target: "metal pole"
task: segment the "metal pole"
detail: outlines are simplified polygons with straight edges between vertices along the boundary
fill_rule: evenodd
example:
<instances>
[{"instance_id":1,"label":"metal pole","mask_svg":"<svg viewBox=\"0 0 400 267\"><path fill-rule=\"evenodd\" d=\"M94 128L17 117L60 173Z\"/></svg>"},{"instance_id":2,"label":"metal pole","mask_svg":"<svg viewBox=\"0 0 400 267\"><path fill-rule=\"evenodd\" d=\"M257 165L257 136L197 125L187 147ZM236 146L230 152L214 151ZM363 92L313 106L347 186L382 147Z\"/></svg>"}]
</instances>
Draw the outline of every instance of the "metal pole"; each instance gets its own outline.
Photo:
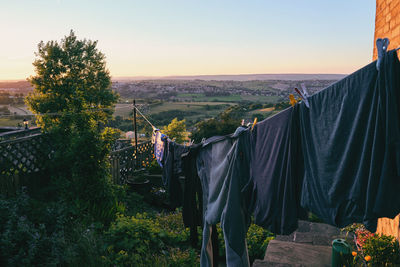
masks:
<instances>
[{"instance_id":1,"label":"metal pole","mask_svg":"<svg viewBox=\"0 0 400 267\"><path fill-rule=\"evenodd\" d=\"M137 158L137 144L138 146L137 141L137 130L136 115L136 108L135 99L133 100L134 114L134 128L135 144L135 154Z\"/></svg>"}]
</instances>

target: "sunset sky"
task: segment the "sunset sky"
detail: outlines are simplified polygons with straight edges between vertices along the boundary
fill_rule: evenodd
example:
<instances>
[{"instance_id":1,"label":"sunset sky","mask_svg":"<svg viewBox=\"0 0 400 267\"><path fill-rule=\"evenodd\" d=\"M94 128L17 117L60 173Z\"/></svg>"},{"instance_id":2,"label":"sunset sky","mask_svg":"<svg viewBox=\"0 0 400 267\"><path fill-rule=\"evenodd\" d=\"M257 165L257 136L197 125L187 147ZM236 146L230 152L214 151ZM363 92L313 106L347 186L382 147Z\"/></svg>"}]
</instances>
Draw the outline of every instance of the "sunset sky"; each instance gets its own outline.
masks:
<instances>
[{"instance_id":1,"label":"sunset sky","mask_svg":"<svg viewBox=\"0 0 400 267\"><path fill-rule=\"evenodd\" d=\"M111 1L101 0L33 0L1 0L0 19L0 80L24 79L33 73L32 63L39 41L59 40L73 29L79 38L87 38L99 41L98 48L107 56L107 65L113 77L219 74L294 73L350 73L370 62L372 58L375 12L375 0L337 0L333 1L307 0L300 1L296 0L205 0L201 1L183 0L178 1L172 0Z\"/></svg>"}]
</instances>

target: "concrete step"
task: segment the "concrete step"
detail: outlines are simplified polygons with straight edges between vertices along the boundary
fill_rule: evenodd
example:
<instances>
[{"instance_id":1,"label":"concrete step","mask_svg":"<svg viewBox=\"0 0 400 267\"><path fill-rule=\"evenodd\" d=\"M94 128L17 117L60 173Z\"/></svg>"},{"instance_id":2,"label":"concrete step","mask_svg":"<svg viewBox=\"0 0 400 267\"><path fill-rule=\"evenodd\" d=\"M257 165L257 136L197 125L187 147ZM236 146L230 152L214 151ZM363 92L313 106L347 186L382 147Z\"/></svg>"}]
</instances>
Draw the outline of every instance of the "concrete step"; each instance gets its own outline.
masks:
<instances>
[{"instance_id":1,"label":"concrete step","mask_svg":"<svg viewBox=\"0 0 400 267\"><path fill-rule=\"evenodd\" d=\"M273 262L268 261L264 260L255 260L252 266L253 267L304 267L304 265L298 264L289 264Z\"/></svg>"},{"instance_id":2,"label":"concrete step","mask_svg":"<svg viewBox=\"0 0 400 267\"><path fill-rule=\"evenodd\" d=\"M333 226L321 223L316 223L304 221L299 221L299 225L297 230L293 233L289 235L277 235L276 240L288 242L308 243L309 244L330 246L333 239L340 237L340 229Z\"/></svg>"},{"instance_id":3,"label":"concrete step","mask_svg":"<svg viewBox=\"0 0 400 267\"><path fill-rule=\"evenodd\" d=\"M320 233L322 234L336 236L340 235L340 229L336 227L327 224L321 223L310 223L310 232L316 233Z\"/></svg>"},{"instance_id":4,"label":"concrete step","mask_svg":"<svg viewBox=\"0 0 400 267\"><path fill-rule=\"evenodd\" d=\"M329 246L322 246L302 243L288 242L277 240L273 240L269 242L264 259L264 261L271 263L288 264L288 266L309 266L327 266L327 267L331 265L331 252L332 248Z\"/></svg>"},{"instance_id":5,"label":"concrete step","mask_svg":"<svg viewBox=\"0 0 400 267\"><path fill-rule=\"evenodd\" d=\"M331 246L333 240L337 238L340 238L340 236L333 236L329 234L318 233L310 232L295 232L294 235L293 242L299 243L303 243L315 245L326 246Z\"/></svg>"},{"instance_id":6,"label":"concrete step","mask_svg":"<svg viewBox=\"0 0 400 267\"><path fill-rule=\"evenodd\" d=\"M317 233L311 232L297 232L297 231L289 235L277 235L275 239L275 240L289 242L303 243L316 245L331 246L332 241L337 238L343 238L342 236L338 235L333 235L320 233L316 232Z\"/></svg>"}]
</instances>

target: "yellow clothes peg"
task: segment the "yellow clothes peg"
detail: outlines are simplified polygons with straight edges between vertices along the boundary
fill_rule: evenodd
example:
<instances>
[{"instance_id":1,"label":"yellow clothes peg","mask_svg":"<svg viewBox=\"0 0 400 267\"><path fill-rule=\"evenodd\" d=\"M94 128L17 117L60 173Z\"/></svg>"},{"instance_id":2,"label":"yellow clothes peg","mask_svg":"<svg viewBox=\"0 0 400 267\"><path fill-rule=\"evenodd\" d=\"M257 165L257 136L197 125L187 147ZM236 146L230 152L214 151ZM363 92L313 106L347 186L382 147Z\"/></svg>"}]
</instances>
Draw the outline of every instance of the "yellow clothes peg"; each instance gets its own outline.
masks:
<instances>
[{"instance_id":1,"label":"yellow clothes peg","mask_svg":"<svg viewBox=\"0 0 400 267\"><path fill-rule=\"evenodd\" d=\"M252 131L254 127L257 122L257 116L254 120L254 121L252 125L251 129Z\"/></svg>"},{"instance_id":2,"label":"yellow clothes peg","mask_svg":"<svg viewBox=\"0 0 400 267\"><path fill-rule=\"evenodd\" d=\"M297 100L296 100L293 94L290 94L289 97L291 106L293 106L299 101Z\"/></svg>"}]
</instances>

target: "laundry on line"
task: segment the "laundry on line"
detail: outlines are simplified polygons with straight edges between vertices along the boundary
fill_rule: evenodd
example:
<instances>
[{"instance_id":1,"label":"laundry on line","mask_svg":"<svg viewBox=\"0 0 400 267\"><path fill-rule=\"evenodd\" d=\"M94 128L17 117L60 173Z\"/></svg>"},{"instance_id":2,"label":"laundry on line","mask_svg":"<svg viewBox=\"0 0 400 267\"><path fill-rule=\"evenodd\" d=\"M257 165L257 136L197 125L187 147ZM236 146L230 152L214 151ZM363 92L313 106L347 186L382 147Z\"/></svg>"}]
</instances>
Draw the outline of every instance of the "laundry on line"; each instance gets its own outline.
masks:
<instances>
[{"instance_id":1,"label":"laundry on line","mask_svg":"<svg viewBox=\"0 0 400 267\"><path fill-rule=\"evenodd\" d=\"M234 134L223 136L215 136L204 140L200 143L184 146L173 141L156 129L153 135L155 156L163 169L163 181L169 192L174 207L183 206L184 224L191 228L191 236L197 235L197 226L203 226L203 239L200 262L202 266L212 266L215 262L215 244L211 238L215 224L221 223L225 241L227 266L250 266L245 237L252 215L255 223L277 234L289 234L296 230L298 221L309 211L331 225L342 227L355 222L363 223L370 231L375 231L378 217L393 217L400 213L400 199L397 195L400 190L400 123L399 119L400 87L400 64L396 51L392 50L381 55L379 71L373 62L312 96L308 96L301 102L273 116L248 127L240 126ZM181 187L179 175L185 176L185 187Z\"/></svg>"}]
</instances>

